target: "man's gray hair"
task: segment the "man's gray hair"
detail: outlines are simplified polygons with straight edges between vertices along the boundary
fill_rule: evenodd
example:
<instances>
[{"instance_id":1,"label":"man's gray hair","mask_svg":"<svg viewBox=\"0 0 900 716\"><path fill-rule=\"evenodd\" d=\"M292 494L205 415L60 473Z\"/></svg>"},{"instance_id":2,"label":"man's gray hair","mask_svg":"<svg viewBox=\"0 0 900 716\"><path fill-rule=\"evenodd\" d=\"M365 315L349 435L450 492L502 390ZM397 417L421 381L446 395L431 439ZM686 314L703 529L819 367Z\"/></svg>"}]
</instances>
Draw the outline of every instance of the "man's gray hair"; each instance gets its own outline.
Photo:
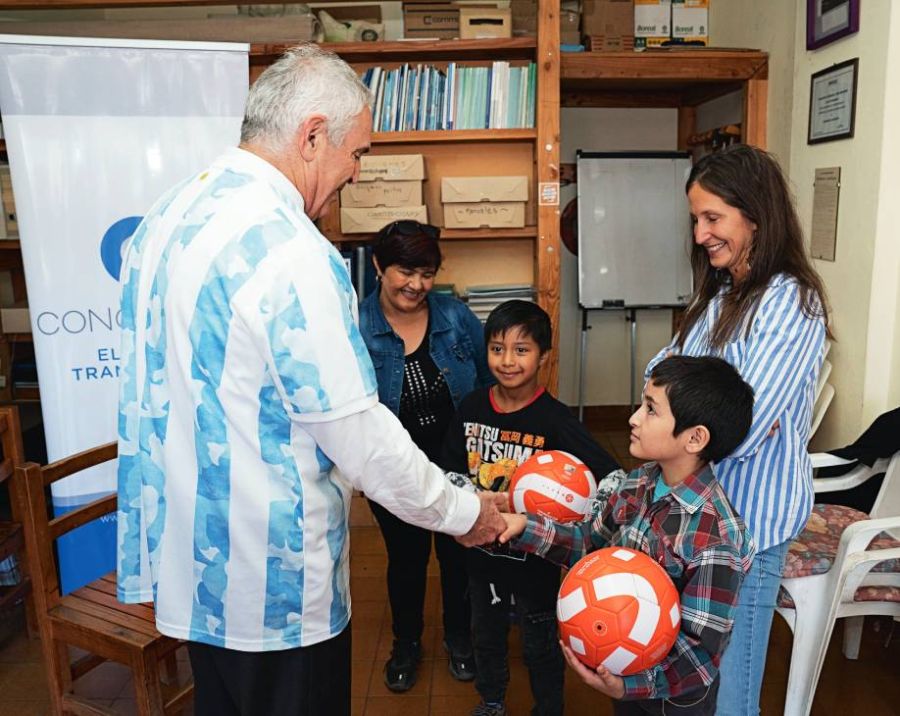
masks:
<instances>
[{"instance_id":1,"label":"man's gray hair","mask_svg":"<svg viewBox=\"0 0 900 716\"><path fill-rule=\"evenodd\" d=\"M327 134L330 142L338 145L343 142L355 118L364 108L372 106L372 95L349 65L335 54L310 43L292 48L265 70L250 88L241 130L241 142L260 144L275 152L283 151L293 139L299 126L311 115L320 114L326 117Z\"/></svg>"}]
</instances>

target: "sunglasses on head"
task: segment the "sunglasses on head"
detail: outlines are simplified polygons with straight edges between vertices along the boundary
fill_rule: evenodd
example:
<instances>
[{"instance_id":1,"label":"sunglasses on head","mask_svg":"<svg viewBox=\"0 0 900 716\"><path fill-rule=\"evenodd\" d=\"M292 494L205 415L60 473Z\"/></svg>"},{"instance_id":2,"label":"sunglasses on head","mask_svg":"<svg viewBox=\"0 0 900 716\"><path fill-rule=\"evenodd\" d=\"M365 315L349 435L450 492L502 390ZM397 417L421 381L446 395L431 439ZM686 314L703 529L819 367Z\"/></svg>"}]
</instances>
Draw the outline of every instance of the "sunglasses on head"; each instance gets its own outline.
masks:
<instances>
[{"instance_id":1,"label":"sunglasses on head","mask_svg":"<svg viewBox=\"0 0 900 716\"><path fill-rule=\"evenodd\" d=\"M382 236L386 237L396 233L405 236L415 236L423 234L429 238L436 240L440 239L440 228L429 224L423 224L416 221L407 219L395 221L380 231Z\"/></svg>"}]
</instances>

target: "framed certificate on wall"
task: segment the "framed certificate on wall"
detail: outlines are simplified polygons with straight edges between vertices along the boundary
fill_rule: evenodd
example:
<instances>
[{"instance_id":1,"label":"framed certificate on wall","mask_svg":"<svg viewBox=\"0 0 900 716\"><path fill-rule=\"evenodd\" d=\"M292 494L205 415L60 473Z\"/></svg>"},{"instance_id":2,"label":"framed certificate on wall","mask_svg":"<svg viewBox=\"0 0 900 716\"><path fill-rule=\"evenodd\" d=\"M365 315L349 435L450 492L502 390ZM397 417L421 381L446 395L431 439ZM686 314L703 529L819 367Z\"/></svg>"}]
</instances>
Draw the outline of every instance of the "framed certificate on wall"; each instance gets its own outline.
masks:
<instances>
[{"instance_id":1,"label":"framed certificate on wall","mask_svg":"<svg viewBox=\"0 0 900 716\"><path fill-rule=\"evenodd\" d=\"M859 28L859 0L807 0L807 50L817 49L847 35L857 32Z\"/></svg>"},{"instance_id":2,"label":"framed certificate on wall","mask_svg":"<svg viewBox=\"0 0 900 716\"><path fill-rule=\"evenodd\" d=\"M857 91L858 57L814 73L811 77L808 138L808 144L812 144L854 137L856 95Z\"/></svg>"}]
</instances>

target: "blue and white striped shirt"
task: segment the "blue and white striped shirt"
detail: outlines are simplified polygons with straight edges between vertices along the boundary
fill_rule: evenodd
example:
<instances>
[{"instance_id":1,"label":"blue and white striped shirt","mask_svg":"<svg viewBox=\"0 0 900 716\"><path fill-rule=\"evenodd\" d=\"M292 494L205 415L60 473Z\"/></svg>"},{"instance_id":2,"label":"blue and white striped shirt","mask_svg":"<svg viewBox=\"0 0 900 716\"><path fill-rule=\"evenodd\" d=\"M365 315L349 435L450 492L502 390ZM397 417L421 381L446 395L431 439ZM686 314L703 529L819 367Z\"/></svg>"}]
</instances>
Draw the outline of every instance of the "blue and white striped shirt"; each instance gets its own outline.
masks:
<instances>
[{"instance_id":1,"label":"blue and white striped shirt","mask_svg":"<svg viewBox=\"0 0 900 716\"><path fill-rule=\"evenodd\" d=\"M314 644L340 633L349 622L348 513L350 490L311 435L312 426L357 414L378 404L374 371L357 325L356 298L340 256L304 213L302 195L275 167L251 153L232 148L201 173L167 193L146 216L132 240L122 268L122 371L119 412L118 596L124 602L155 600L158 629L169 636L245 651L274 650Z\"/></svg>"},{"instance_id":2,"label":"blue and white striped shirt","mask_svg":"<svg viewBox=\"0 0 900 716\"><path fill-rule=\"evenodd\" d=\"M650 361L644 377L670 352L696 356L715 355L731 363L755 392L753 420L748 436L732 455L714 466L714 471L726 494L747 525L760 552L791 539L803 529L813 505L812 469L807 450L816 385L824 354L825 324L821 317L808 317L802 309L799 285L793 277L781 274L773 278L763 295L748 330L746 324L720 349L714 350L709 343L726 288L710 301L706 313L698 319L687 335L683 350L678 350L677 337ZM777 420L779 427L769 435Z\"/></svg>"}]
</instances>

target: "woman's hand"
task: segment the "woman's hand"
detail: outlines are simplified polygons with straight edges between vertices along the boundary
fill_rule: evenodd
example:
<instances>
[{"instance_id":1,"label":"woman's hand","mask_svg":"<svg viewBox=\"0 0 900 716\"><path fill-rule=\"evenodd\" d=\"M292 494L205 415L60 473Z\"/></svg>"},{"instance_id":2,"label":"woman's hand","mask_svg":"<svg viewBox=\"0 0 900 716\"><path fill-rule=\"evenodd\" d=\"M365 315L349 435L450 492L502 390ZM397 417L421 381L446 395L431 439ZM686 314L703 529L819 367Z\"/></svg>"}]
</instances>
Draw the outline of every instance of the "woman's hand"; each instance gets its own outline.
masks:
<instances>
[{"instance_id":1,"label":"woman's hand","mask_svg":"<svg viewBox=\"0 0 900 716\"><path fill-rule=\"evenodd\" d=\"M624 682L622 677L612 674L603 664L597 667L596 671L592 671L579 660L569 647L560 640L560 645L566 660L569 665L587 685L615 699L622 699L625 693Z\"/></svg>"}]
</instances>

